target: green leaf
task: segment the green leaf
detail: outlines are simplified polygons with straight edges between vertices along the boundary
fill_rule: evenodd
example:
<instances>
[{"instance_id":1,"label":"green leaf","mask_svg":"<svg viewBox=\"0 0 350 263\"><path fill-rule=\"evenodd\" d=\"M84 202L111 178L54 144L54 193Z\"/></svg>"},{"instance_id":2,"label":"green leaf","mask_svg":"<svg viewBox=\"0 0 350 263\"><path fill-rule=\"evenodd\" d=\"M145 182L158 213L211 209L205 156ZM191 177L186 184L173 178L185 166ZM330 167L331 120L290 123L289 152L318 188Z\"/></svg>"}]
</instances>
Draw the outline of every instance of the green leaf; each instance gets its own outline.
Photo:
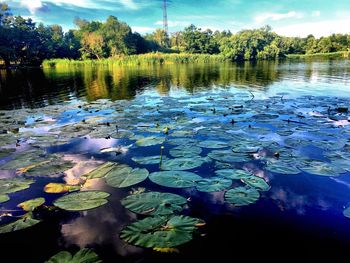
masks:
<instances>
[{"instance_id":1,"label":"green leaf","mask_svg":"<svg viewBox=\"0 0 350 263\"><path fill-rule=\"evenodd\" d=\"M1 170L2 169L6 170L15 169L28 166L45 161L47 161L47 158L41 157L41 156L45 154L45 151L39 150L29 150L31 151L22 152L18 154L14 155L12 160L8 162L1 166Z\"/></svg>"},{"instance_id":2,"label":"green leaf","mask_svg":"<svg viewBox=\"0 0 350 263\"><path fill-rule=\"evenodd\" d=\"M30 185L34 183L34 181L29 179L20 178L16 177L17 178L5 179L0 179L0 194L7 194L12 193L23 190L27 189L31 186Z\"/></svg>"},{"instance_id":3,"label":"green leaf","mask_svg":"<svg viewBox=\"0 0 350 263\"><path fill-rule=\"evenodd\" d=\"M222 162L229 162L227 163L236 162L247 162L251 160L252 159L248 154L240 153L235 153L230 150L216 150L209 153L208 156L209 157L215 160Z\"/></svg>"},{"instance_id":4,"label":"green leaf","mask_svg":"<svg viewBox=\"0 0 350 263\"><path fill-rule=\"evenodd\" d=\"M136 157L132 157L132 160L137 163L139 164L146 165L160 164L160 155L157 155L155 156ZM163 156L163 160L166 160L166 157Z\"/></svg>"},{"instance_id":5,"label":"green leaf","mask_svg":"<svg viewBox=\"0 0 350 263\"><path fill-rule=\"evenodd\" d=\"M102 259L101 261L98 256L95 252L90 249L85 248L80 250L73 256L70 252L66 251L62 251L58 253L52 257L47 261L44 263L102 263Z\"/></svg>"},{"instance_id":6,"label":"green leaf","mask_svg":"<svg viewBox=\"0 0 350 263\"><path fill-rule=\"evenodd\" d=\"M311 161L306 161L304 166L298 168L305 172L316 175L334 177L339 176L341 171L330 163L320 162L322 161L309 160Z\"/></svg>"},{"instance_id":7,"label":"green leaf","mask_svg":"<svg viewBox=\"0 0 350 263\"><path fill-rule=\"evenodd\" d=\"M147 169L138 169L140 168L133 169L130 167L125 167L121 168L117 167L108 172L106 176L106 180L107 184L113 187L120 188L124 188L135 185L143 181L148 177L149 173Z\"/></svg>"},{"instance_id":8,"label":"green leaf","mask_svg":"<svg viewBox=\"0 0 350 263\"><path fill-rule=\"evenodd\" d=\"M50 176L60 174L69 169L73 167L74 165L71 161L59 160L56 159L49 162L44 162L44 163L34 167L25 172L25 175L30 176Z\"/></svg>"},{"instance_id":9,"label":"green leaf","mask_svg":"<svg viewBox=\"0 0 350 263\"><path fill-rule=\"evenodd\" d=\"M206 141L201 141L198 145L199 147L211 149L218 149L225 148L229 146L226 142L211 140L204 140Z\"/></svg>"},{"instance_id":10,"label":"green leaf","mask_svg":"<svg viewBox=\"0 0 350 263\"><path fill-rule=\"evenodd\" d=\"M168 215L172 214L176 212L180 212L183 208L183 207L187 202L186 198L178 195L169 193L151 192L146 192L148 193L143 193L129 196L122 200L122 205L126 208L130 210L135 213L147 215Z\"/></svg>"},{"instance_id":11,"label":"green leaf","mask_svg":"<svg viewBox=\"0 0 350 263\"><path fill-rule=\"evenodd\" d=\"M30 200L21 203L16 206L19 207L26 211L30 212L31 211L45 203L45 199L43 198L38 198Z\"/></svg>"},{"instance_id":12,"label":"green leaf","mask_svg":"<svg viewBox=\"0 0 350 263\"><path fill-rule=\"evenodd\" d=\"M114 168L118 166L118 164L116 163L110 162L106 162L98 167L92 171L88 173L83 176L84 177L88 179L98 178L102 178L106 176L108 172L112 170Z\"/></svg>"},{"instance_id":13,"label":"green leaf","mask_svg":"<svg viewBox=\"0 0 350 263\"><path fill-rule=\"evenodd\" d=\"M255 188L260 191L267 191L271 188L270 187L263 178L262 178L255 176L250 176L252 177L242 178L241 181L250 186Z\"/></svg>"},{"instance_id":14,"label":"green leaf","mask_svg":"<svg viewBox=\"0 0 350 263\"><path fill-rule=\"evenodd\" d=\"M167 159L162 162L161 167L162 170L178 170L176 171L188 170L196 168L201 166L205 161L202 157L198 156L194 156L196 157L187 158L183 158Z\"/></svg>"},{"instance_id":15,"label":"green leaf","mask_svg":"<svg viewBox=\"0 0 350 263\"><path fill-rule=\"evenodd\" d=\"M213 178L202 179L201 181L198 181L196 187L198 191L203 192L215 192L222 191L230 187L232 183L232 180L223 178L215 177Z\"/></svg>"},{"instance_id":16,"label":"green leaf","mask_svg":"<svg viewBox=\"0 0 350 263\"><path fill-rule=\"evenodd\" d=\"M4 203L10 200L9 196L5 194L0 194L0 203Z\"/></svg>"},{"instance_id":17,"label":"green leaf","mask_svg":"<svg viewBox=\"0 0 350 263\"><path fill-rule=\"evenodd\" d=\"M81 211L88 210L99 207L107 203L109 201L106 199L110 194L100 191L86 191L82 192L72 193L59 198L53 203L56 206L62 209L69 211Z\"/></svg>"},{"instance_id":18,"label":"green leaf","mask_svg":"<svg viewBox=\"0 0 350 263\"><path fill-rule=\"evenodd\" d=\"M176 188L182 188L193 187L195 186L197 181L199 181L203 178L194 173L181 171L163 171L161 172L157 172L150 174L149 179L153 182L162 186Z\"/></svg>"},{"instance_id":19,"label":"green leaf","mask_svg":"<svg viewBox=\"0 0 350 263\"><path fill-rule=\"evenodd\" d=\"M169 151L170 155L171 155L176 158L176 157L180 157L191 158L194 156L196 157L197 156L202 152L202 149L200 147L188 145L180 145L180 146L173 148Z\"/></svg>"},{"instance_id":20,"label":"green leaf","mask_svg":"<svg viewBox=\"0 0 350 263\"><path fill-rule=\"evenodd\" d=\"M268 163L267 167L266 168L267 171L280 174L286 174L293 175L301 173L301 171L291 163L279 162L275 162L277 163Z\"/></svg>"},{"instance_id":21,"label":"green leaf","mask_svg":"<svg viewBox=\"0 0 350 263\"><path fill-rule=\"evenodd\" d=\"M215 172L217 176L226 178L234 180L239 180L243 178L246 178L252 176L252 173L249 172L244 170L238 169L221 169L223 170L219 170L215 171Z\"/></svg>"},{"instance_id":22,"label":"green leaf","mask_svg":"<svg viewBox=\"0 0 350 263\"><path fill-rule=\"evenodd\" d=\"M165 138L163 137L155 137L151 136L153 137L148 137L137 140L136 143L138 146L145 147L157 145L162 144L165 140Z\"/></svg>"},{"instance_id":23,"label":"green leaf","mask_svg":"<svg viewBox=\"0 0 350 263\"><path fill-rule=\"evenodd\" d=\"M8 233L12 232L17 231L31 227L42 221L34 219L29 215L26 216L24 216L20 219L11 223L4 225L0 227L0 234Z\"/></svg>"},{"instance_id":24,"label":"green leaf","mask_svg":"<svg viewBox=\"0 0 350 263\"><path fill-rule=\"evenodd\" d=\"M257 201L260 197L260 195L258 191L254 188L236 187L238 188L231 189L225 193L225 201L226 201L235 205L236 206L243 206L248 205Z\"/></svg>"},{"instance_id":25,"label":"green leaf","mask_svg":"<svg viewBox=\"0 0 350 263\"><path fill-rule=\"evenodd\" d=\"M170 248L178 246L191 241L193 237L192 235L194 230L196 229L196 225L201 223L199 219L186 216L175 216L171 218L165 217L149 217L139 221L134 222L123 229L120 236L123 240L134 245L149 248Z\"/></svg>"}]
</instances>

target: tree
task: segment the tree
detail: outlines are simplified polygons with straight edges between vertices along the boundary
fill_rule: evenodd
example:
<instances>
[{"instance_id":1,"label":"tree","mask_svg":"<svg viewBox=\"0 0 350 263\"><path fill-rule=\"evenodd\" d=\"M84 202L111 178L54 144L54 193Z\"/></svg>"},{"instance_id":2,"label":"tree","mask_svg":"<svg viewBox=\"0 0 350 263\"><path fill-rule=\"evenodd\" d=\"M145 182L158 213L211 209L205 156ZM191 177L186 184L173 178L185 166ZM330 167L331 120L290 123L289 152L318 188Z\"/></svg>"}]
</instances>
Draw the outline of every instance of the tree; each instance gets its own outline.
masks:
<instances>
[{"instance_id":1,"label":"tree","mask_svg":"<svg viewBox=\"0 0 350 263\"><path fill-rule=\"evenodd\" d=\"M95 57L99 59L103 58L104 54L104 40L102 36L96 32L85 32L83 35L81 42L82 46L81 49L82 57L85 58L91 58Z\"/></svg>"}]
</instances>

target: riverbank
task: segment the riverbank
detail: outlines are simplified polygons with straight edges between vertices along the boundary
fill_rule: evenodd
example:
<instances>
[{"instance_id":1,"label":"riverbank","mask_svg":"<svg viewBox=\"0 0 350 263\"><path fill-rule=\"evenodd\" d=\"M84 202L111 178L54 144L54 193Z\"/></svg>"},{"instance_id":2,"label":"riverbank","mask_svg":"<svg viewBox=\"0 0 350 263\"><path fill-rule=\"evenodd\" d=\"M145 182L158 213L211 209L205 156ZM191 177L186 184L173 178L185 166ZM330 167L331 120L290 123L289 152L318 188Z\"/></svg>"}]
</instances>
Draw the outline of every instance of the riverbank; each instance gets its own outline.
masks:
<instances>
[{"instance_id":1,"label":"riverbank","mask_svg":"<svg viewBox=\"0 0 350 263\"><path fill-rule=\"evenodd\" d=\"M324 53L306 54L290 54L286 56L286 58L291 59L298 59L317 58L350 58L350 51L340 51L338 52Z\"/></svg>"}]
</instances>

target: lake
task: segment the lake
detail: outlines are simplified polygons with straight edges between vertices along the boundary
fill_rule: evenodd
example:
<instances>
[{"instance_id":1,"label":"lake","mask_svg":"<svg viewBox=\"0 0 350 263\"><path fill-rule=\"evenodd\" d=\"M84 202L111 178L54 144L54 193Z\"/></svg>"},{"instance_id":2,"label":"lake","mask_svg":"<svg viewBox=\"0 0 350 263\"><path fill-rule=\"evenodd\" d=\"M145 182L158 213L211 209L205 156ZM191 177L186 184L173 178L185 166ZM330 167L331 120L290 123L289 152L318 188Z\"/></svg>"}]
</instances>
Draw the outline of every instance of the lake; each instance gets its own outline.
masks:
<instances>
[{"instance_id":1,"label":"lake","mask_svg":"<svg viewBox=\"0 0 350 263\"><path fill-rule=\"evenodd\" d=\"M13 262L44 262L59 252L65 250L73 254L84 248L90 248L105 262L159 262L199 261L209 259L234 261L241 258L247 260L307 260L328 259L334 261L347 259L350 248L350 120L348 108L350 104L350 60L330 60L263 62L235 64L175 65L128 67L83 67L0 71L0 237L1 257Z\"/></svg>"}]
</instances>

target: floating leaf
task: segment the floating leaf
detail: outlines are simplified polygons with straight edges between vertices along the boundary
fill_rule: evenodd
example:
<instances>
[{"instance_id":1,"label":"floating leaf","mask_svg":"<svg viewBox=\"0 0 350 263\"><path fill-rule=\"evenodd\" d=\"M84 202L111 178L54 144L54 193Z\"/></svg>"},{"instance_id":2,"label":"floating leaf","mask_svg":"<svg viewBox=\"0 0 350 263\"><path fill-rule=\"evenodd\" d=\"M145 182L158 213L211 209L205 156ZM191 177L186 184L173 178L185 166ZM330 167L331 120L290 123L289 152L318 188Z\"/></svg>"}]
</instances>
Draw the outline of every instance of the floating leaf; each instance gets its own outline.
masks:
<instances>
[{"instance_id":1,"label":"floating leaf","mask_svg":"<svg viewBox=\"0 0 350 263\"><path fill-rule=\"evenodd\" d=\"M0 158L3 158L8 156L14 152L16 151L16 149L10 148L3 148L1 149L0 150Z\"/></svg>"},{"instance_id":2,"label":"floating leaf","mask_svg":"<svg viewBox=\"0 0 350 263\"><path fill-rule=\"evenodd\" d=\"M174 157L185 157L190 158L194 156L198 156L202 151L202 150L200 147L188 145L180 145L180 146L173 148L169 151L170 155L171 155Z\"/></svg>"},{"instance_id":3,"label":"floating leaf","mask_svg":"<svg viewBox=\"0 0 350 263\"><path fill-rule=\"evenodd\" d=\"M68 185L60 183L49 183L44 187L44 191L47 193L63 193L76 191L80 190L80 186L76 186Z\"/></svg>"},{"instance_id":4,"label":"floating leaf","mask_svg":"<svg viewBox=\"0 0 350 263\"><path fill-rule=\"evenodd\" d=\"M19 207L26 211L30 212L34 210L36 208L40 206L45 203L45 199L43 198L38 198L30 200L21 203L16 206Z\"/></svg>"},{"instance_id":5,"label":"floating leaf","mask_svg":"<svg viewBox=\"0 0 350 263\"><path fill-rule=\"evenodd\" d=\"M226 142L211 140L204 140L206 141L202 141L197 145L203 148L214 149L216 149L225 148L229 146Z\"/></svg>"},{"instance_id":6,"label":"floating leaf","mask_svg":"<svg viewBox=\"0 0 350 263\"><path fill-rule=\"evenodd\" d=\"M149 217L139 221L134 222L123 229L120 236L123 240L134 245L149 248L170 248L178 246L191 241L193 232L196 228L196 224L200 223L199 219L186 216L175 216L170 218L166 217Z\"/></svg>"},{"instance_id":7,"label":"floating leaf","mask_svg":"<svg viewBox=\"0 0 350 263\"><path fill-rule=\"evenodd\" d=\"M216 150L209 153L208 156L209 157L215 160L222 162L229 162L227 163L236 162L247 162L251 160L252 159L250 155L242 153L235 153L230 150Z\"/></svg>"},{"instance_id":8,"label":"floating leaf","mask_svg":"<svg viewBox=\"0 0 350 263\"><path fill-rule=\"evenodd\" d=\"M312 161L307 161L305 166L298 167L303 171L312 174L323 176L335 177L340 175L339 174L339 173L344 171L339 170L338 168L333 166L332 164L319 161L311 160Z\"/></svg>"},{"instance_id":9,"label":"floating leaf","mask_svg":"<svg viewBox=\"0 0 350 263\"><path fill-rule=\"evenodd\" d=\"M263 178L262 178L255 176L250 176L252 177L242 178L241 181L250 186L255 188L260 191L267 191L271 188L270 187Z\"/></svg>"},{"instance_id":10,"label":"floating leaf","mask_svg":"<svg viewBox=\"0 0 350 263\"><path fill-rule=\"evenodd\" d=\"M122 205L128 209L135 213L147 215L170 215L176 212L182 211L183 207L187 202L186 198L178 195L169 193L151 192L146 192L148 193L143 193L129 196L122 200Z\"/></svg>"},{"instance_id":11,"label":"floating leaf","mask_svg":"<svg viewBox=\"0 0 350 263\"><path fill-rule=\"evenodd\" d=\"M182 171L161 171L163 172L158 172L152 173L149 177L149 179L153 182L162 186L176 188L184 188L191 187L195 186L197 181L203 179L203 178L194 173Z\"/></svg>"},{"instance_id":12,"label":"floating leaf","mask_svg":"<svg viewBox=\"0 0 350 263\"><path fill-rule=\"evenodd\" d=\"M252 175L253 174L249 172L244 170L238 169L221 169L223 170L219 170L215 171L216 175L222 177L234 180L239 180L243 178L251 177Z\"/></svg>"},{"instance_id":13,"label":"floating leaf","mask_svg":"<svg viewBox=\"0 0 350 263\"><path fill-rule=\"evenodd\" d=\"M19 191L24 190L29 188L32 183L33 185L34 181L33 180L21 178L13 178L11 179L0 179L0 194L6 194L13 193Z\"/></svg>"},{"instance_id":14,"label":"floating leaf","mask_svg":"<svg viewBox=\"0 0 350 263\"><path fill-rule=\"evenodd\" d=\"M279 162L275 162L277 163L268 163L266 170L267 170L274 173L283 174L291 174L289 175L299 174L300 172L300 170L296 167L293 165L289 163Z\"/></svg>"},{"instance_id":15,"label":"floating leaf","mask_svg":"<svg viewBox=\"0 0 350 263\"><path fill-rule=\"evenodd\" d=\"M59 198L55 201L54 200L54 205L62 209L69 211L82 211L91 209L99 207L107 203L109 201L106 199L110 194L100 191L86 191L82 192L72 193Z\"/></svg>"},{"instance_id":16,"label":"floating leaf","mask_svg":"<svg viewBox=\"0 0 350 263\"><path fill-rule=\"evenodd\" d=\"M230 190L225 193L225 201L226 201L235 205L236 206L243 206L248 205L257 201L260 197L260 195L258 191L254 188L237 187L237 188L230 189Z\"/></svg>"},{"instance_id":17,"label":"floating leaf","mask_svg":"<svg viewBox=\"0 0 350 263\"><path fill-rule=\"evenodd\" d=\"M63 173L65 171L73 167L75 165L70 161L69 161L54 159L55 160L46 161L36 164L27 167L22 169L27 176L50 176Z\"/></svg>"},{"instance_id":18,"label":"floating leaf","mask_svg":"<svg viewBox=\"0 0 350 263\"><path fill-rule=\"evenodd\" d=\"M106 162L87 174L84 175L85 178L89 179L98 178L102 178L106 176L109 171L110 171L118 165L117 163L110 162Z\"/></svg>"},{"instance_id":19,"label":"floating leaf","mask_svg":"<svg viewBox=\"0 0 350 263\"><path fill-rule=\"evenodd\" d=\"M98 256L95 252L90 249L80 249L73 257L70 252L66 251L62 251L58 253L52 257L47 261L44 263L102 263L102 259L101 261Z\"/></svg>"},{"instance_id":20,"label":"floating leaf","mask_svg":"<svg viewBox=\"0 0 350 263\"><path fill-rule=\"evenodd\" d=\"M13 156L13 160L10 161L1 166L1 169L7 170L30 166L31 165L45 161L47 161L47 158L41 157L41 156L45 154L45 152L41 150L32 150L20 153Z\"/></svg>"},{"instance_id":21,"label":"floating leaf","mask_svg":"<svg viewBox=\"0 0 350 263\"><path fill-rule=\"evenodd\" d=\"M30 214L28 214L19 219L18 220L8 224L0 226L0 234L8 233L25 229L33 226L42 221L34 219L33 219Z\"/></svg>"},{"instance_id":22,"label":"floating leaf","mask_svg":"<svg viewBox=\"0 0 350 263\"><path fill-rule=\"evenodd\" d=\"M215 192L222 191L230 187L232 183L232 180L224 178L216 177L215 178L211 178L203 179L200 181L198 181L196 187L198 191L203 192Z\"/></svg>"},{"instance_id":23,"label":"floating leaf","mask_svg":"<svg viewBox=\"0 0 350 263\"><path fill-rule=\"evenodd\" d=\"M167 159L163 161L161 165L161 169L166 170L175 170L179 171L184 170L188 170L196 168L202 165L205 161L203 158L199 157L194 157L190 158L183 158Z\"/></svg>"},{"instance_id":24,"label":"floating leaf","mask_svg":"<svg viewBox=\"0 0 350 263\"><path fill-rule=\"evenodd\" d=\"M153 250L161 253L180 253L180 251L178 249L174 248L153 248Z\"/></svg>"},{"instance_id":25,"label":"floating leaf","mask_svg":"<svg viewBox=\"0 0 350 263\"><path fill-rule=\"evenodd\" d=\"M145 147L152 146L156 145L161 144L165 141L165 138L163 137L145 137L147 138L143 138L136 141L136 143L138 146Z\"/></svg>"},{"instance_id":26,"label":"floating leaf","mask_svg":"<svg viewBox=\"0 0 350 263\"><path fill-rule=\"evenodd\" d=\"M4 203L10 200L9 196L5 194L0 194L0 203Z\"/></svg>"},{"instance_id":27,"label":"floating leaf","mask_svg":"<svg viewBox=\"0 0 350 263\"><path fill-rule=\"evenodd\" d=\"M157 156L153 156L137 157L132 157L132 160L137 163L144 165L160 164L160 155L155 155ZM166 160L166 157L163 156L162 160Z\"/></svg>"},{"instance_id":28,"label":"floating leaf","mask_svg":"<svg viewBox=\"0 0 350 263\"><path fill-rule=\"evenodd\" d=\"M143 181L148 177L149 173L147 169L138 169L140 168L133 169L130 167L116 167L107 173L106 180L107 184L113 187L119 188L123 188L135 185Z\"/></svg>"}]
</instances>

